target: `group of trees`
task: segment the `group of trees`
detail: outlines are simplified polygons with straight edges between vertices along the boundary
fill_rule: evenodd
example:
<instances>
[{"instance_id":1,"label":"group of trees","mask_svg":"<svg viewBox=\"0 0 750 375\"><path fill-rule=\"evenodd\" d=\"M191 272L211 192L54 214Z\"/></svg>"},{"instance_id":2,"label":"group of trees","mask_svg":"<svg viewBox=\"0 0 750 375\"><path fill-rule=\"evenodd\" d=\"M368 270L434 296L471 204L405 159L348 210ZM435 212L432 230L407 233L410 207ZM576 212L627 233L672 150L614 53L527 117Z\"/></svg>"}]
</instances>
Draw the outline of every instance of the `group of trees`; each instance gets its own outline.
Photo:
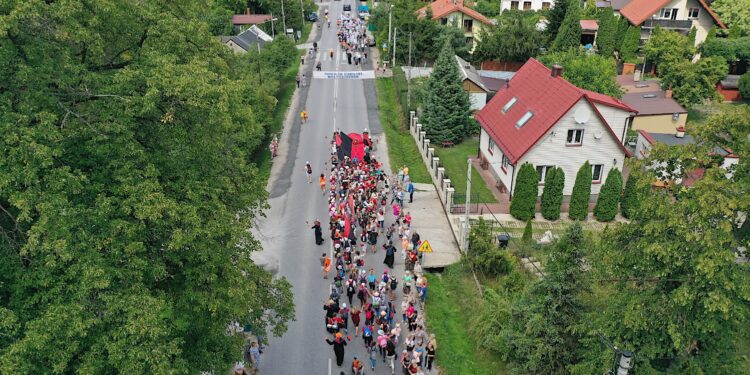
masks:
<instances>
[{"instance_id":1,"label":"group of trees","mask_svg":"<svg viewBox=\"0 0 750 375\"><path fill-rule=\"evenodd\" d=\"M698 142L690 146L670 147L656 145L647 160L633 162L627 186L632 186L623 201L623 212L626 206L630 222L610 226L596 237L585 236L577 224L571 225L561 239L547 249L548 258L543 279L519 282L516 269L499 279L495 288L485 288L485 300L472 324L480 345L499 354L519 373L589 374L602 373L612 367L613 345L634 352L635 372L649 374L739 374L746 368L744 340L750 309L750 297L748 264L737 263L734 252L739 245L748 246L750 239L750 225L745 215L750 209L750 161L744 159L749 155L750 111L745 106L711 116L705 125L693 132ZM731 149L739 156L739 163L728 170L722 167L722 158L711 151L716 147ZM689 187L678 183L698 167L706 172ZM652 181L666 177L667 184L654 189Z\"/></svg>"},{"instance_id":2,"label":"group of trees","mask_svg":"<svg viewBox=\"0 0 750 375\"><path fill-rule=\"evenodd\" d=\"M254 14L270 14L279 20L273 24L270 22L260 26L270 34L271 27L273 26L276 35L285 35L284 25L295 30L302 30L307 15L313 12L317 7L314 0L283 0L283 14L282 11L282 0L215 0L214 7L207 7L204 9L213 9L213 13L223 15L214 19L222 20L220 25L216 26L217 30L221 26L225 28L227 23L231 29L231 16L234 14L245 14L248 8ZM229 35L224 28L221 33L217 33L214 35Z\"/></svg>"},{"instance_id":3,"label":"group of trees","mask_svg":"<svg viewBox=\"0 0 750 375\"><path fill-rule=\"evenodd\" d=\"M539 174L531 163L524 163L519 170L514 193L511 200L510 211L511 215L519 220L527 221L535 217L538 194ZM628 196L628 203L623 202L623 208L631 209L634 185L628 184L624 193L622 175L618 168L612 168L609 172L604 184L601 189L593 212L596 219L605 222L612 221L619 210L621 199ZM558 167L554 167L546 171L543 190L541 197L541 215L548 220L556 220L560 218L561 204L563 200L563 194L565 179L564 171ZM588 161L579 168L571 195L568 214L569 218L576 220L585 220L589 212L589 203L591 196L592 174L592 168ZM628 217L624 211L623 215Z\"/></svg>"},{"instance_id":4,"label":"group of trees","mask_svg":"<svg viewBox=\"0 0 750 375\"><path fill-rule=\"evenodd\" d=\"M266 56L280 66L261 65L264 85L258 85L257 66L244 55L235 55L215 38L205 17L205 2L188 0L177 2L149 1L112 3L108 1L54 2L17 0L4 2L0 9L3 14L0 61L0 150L0 349L0 374L92 373L175 374L214 369L221 373L238 358L241 338L225 335L227 323L236 320L280 335L294 314L290 285L283 279L276 279L252 262L249 255L261 247L247 230L266 203L265 184L250 156L264 148L278 85L277 73L296 61L296 48L286 40L272 43Z\"/></svg>"}]
</instances>

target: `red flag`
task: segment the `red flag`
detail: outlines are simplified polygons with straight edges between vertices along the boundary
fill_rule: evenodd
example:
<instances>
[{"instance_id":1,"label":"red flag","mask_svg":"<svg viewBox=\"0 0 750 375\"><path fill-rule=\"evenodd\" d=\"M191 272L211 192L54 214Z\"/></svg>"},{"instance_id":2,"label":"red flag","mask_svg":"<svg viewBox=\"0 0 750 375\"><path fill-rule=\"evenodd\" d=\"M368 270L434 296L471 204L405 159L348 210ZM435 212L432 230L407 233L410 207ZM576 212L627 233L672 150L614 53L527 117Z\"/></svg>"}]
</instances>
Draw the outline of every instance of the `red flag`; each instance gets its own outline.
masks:
<instances>
[{"instance_id":1,"label":"red flag","mask_svg":"<svg viewBox=\"0 0 750 375\"><path fill-rule=\"evenodd\" d=\"M349 219L349 215L345 215L344 234L344 238L349 238L351 228L351 224Z\"/></svg>"}]
</instances>

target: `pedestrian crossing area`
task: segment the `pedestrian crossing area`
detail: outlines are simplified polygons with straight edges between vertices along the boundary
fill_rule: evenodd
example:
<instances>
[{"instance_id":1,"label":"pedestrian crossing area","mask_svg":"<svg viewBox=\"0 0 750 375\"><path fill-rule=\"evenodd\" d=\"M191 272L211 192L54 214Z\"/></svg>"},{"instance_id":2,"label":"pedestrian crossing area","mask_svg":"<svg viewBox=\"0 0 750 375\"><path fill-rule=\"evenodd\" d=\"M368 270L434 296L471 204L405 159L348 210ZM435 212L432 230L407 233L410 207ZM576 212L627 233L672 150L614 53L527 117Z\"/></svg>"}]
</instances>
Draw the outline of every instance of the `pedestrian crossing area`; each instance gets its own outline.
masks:
<instances>
[{"instance_id":1,"label":"pedestrian crossing area","mask_svg":"<svg viewBox=\"0 0 750 375\"><path fill-rule=\"evenodd\" d=\"M346 52L342 51L334 51L333 55L326 51L318 51L315 55L315 61L326 62L331 62L340 61L343 63L347 63L347 56Z\"/></svg>"}]
</instances>

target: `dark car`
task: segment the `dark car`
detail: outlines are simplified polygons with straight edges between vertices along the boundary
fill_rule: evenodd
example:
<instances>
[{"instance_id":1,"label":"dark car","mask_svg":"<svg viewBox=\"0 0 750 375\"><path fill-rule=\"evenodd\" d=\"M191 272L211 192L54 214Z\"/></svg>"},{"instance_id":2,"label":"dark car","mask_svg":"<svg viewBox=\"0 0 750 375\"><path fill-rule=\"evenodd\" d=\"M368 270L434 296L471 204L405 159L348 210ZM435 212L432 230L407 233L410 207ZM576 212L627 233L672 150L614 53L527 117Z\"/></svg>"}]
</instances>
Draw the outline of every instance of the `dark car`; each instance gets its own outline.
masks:
<instances>
[{"instance_id":1,"label":"dark car","mask_svg":"<svg viewBox=\"0 0 750 375\"><path fill-rule=\"evenodd\" d=\"M343 11L351 11L351 6L350 4L347 4L343 5Z\"/></svg>"},{"instance_id":2,"label":"dark car","mask_svg":"<svg viewBox=\"0 0 750 375\"><path fill-rule=\"evenodd\" d=\"M308 21L314 22L318 20L318 14L314 12L311 12L307 17Z\"/></svg>"}]
</instances>

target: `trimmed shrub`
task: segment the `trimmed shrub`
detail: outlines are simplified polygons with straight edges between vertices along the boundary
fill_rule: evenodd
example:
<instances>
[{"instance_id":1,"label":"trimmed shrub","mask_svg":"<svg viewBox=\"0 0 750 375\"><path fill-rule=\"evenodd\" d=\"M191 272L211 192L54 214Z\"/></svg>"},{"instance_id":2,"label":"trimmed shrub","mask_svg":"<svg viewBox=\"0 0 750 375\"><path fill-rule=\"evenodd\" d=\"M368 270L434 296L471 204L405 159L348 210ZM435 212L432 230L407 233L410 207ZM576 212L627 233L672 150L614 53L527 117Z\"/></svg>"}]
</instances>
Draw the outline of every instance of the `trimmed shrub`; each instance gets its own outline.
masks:
<instances>
[{"instance_id":1,"label":"trimmed shrub","mask_svg":"<svg viewBox=\"0 0 750 375\"><path fill-rule=\"evenodd\" d=\"M623 217L628 218L632 218L633 215L639 204L637 186L637 180L635 176L631 174L626 182L621 204L621 213Z\"/></svg>"},{"instance_id":2,"label":"trimmed shrub","mask_svg":"<svg viewBox=\"0 0 750 375\"><path fill-rule=\"evenodd\" d=\"M581 167L577 173L575 183L572 192L569 208L569 217L574 220L584 220L587 218L589 201L591 192L592 174L592 168L589 162L587 160Z\"/></svg>"},{"instance_id":3,"label":"trimmed shrub","mask_svg":"<svg viewBox=\"0 0 750 375\"><path fill-rule=\"evenodd\" d=\"M742 97L743 98L750 99L750 72L749 72L742 75L739 80L739 90Z\"/></svg>"},{"instance_id":4,"label":"trimmed shrub","mask_svg":"<svg viewBox=\"0 0 750 375\"><path fill-rule=\"evenodd\" d=\"M608 174L605 183L600 191L594 211L594 215L598 221L612 221L616 216L622 192L622 175L618 168L612 168Z\"/></svg>"},{"instance_id":5,"label":"trimmed shrub","mask_svg":"<svg viewBox=\"0 0 750 375\"><path fill-rule=\"evenodd\" d=\"M541 211L544 218L548 220L556 220L560 218L561 207L565 178L564 172L561 168L557 167L550 170L545 177L545 184L541 200Z\"/></svg>"},{"instance_id":6,"label":"trimmed shrub","mask_svg":"<svg viewBox=\"0 0 750 375\"><path fill-rule=\"evenodd\" d=\"M511 201L510 210L511 215L516 219L526 221L532 219L535 214L535 207L538 194L538 174L534 166L529 163L524 163L519 170L516 182L515 190Z\"/></svg>"},{"instance_id":7,"label":"trimmed shrub","mask_svg":"<svg viewBox=\"0 0 750 375\"><path fill-rule=\"evenodd\" d=\"M528 220L525 227L522 237L522 241L526 243L530 243L532 240L533 231L532 224L531 220Z\"/></svg>"}]
</instances>

